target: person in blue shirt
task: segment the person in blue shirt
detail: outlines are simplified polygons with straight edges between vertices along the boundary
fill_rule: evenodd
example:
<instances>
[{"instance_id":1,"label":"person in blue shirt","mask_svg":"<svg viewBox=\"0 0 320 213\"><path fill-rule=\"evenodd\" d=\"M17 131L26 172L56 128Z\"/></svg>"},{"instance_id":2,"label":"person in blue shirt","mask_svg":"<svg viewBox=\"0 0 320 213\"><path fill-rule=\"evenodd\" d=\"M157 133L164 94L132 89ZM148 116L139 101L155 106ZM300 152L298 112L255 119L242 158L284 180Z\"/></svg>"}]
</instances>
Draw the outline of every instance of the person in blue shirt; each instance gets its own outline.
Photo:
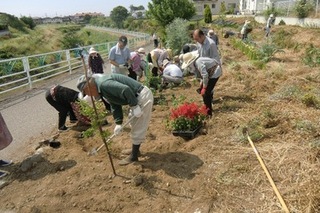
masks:
<instances>
[{"instance_id":1,"label":"person in blue shirt","mask_svg":"<svg viewBox=\"0 0 320 213\"><path fill-rule=\"evenodd\" d=\"M126 75L129 73L128 68L131 62L130 57L131 57L130 52L131 52L127 46L128 40L126 36L120 36L119 39L118 43L110 49L109 56L109 61L111 65L111 71L112 73L116 73Z\"/></svg>"}]
</instances>

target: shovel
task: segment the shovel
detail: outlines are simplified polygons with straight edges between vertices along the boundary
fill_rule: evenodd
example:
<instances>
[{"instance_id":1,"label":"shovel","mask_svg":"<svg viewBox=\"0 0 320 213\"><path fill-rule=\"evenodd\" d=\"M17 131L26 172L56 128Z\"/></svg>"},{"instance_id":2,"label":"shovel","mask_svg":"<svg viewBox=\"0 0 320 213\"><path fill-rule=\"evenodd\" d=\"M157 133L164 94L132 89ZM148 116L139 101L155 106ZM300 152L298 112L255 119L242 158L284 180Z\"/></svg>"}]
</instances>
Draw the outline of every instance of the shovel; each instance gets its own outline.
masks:
<instances>
[{"instance_id":1,"label":"shovel","mask_svg":"<svg viewBox=\"0 0 320 213\"><path fill-rule=\"evenodd\" d=\"M87 155L97 155L98 151L102 148L107 144L108 145L111 140L116 136L116 134L112 134L111 136L107 138L106 143L105 145L105 143L101 144L98 148L93 148L89 154ZM135 119L135 116L131 116L122 126L120 130L120 132L122 131L124 127L128 125L133 119L134 117ZM150 101L147 101L141 109L142 110L152 101L148 100Z\"/></svg>"}]
</instances>

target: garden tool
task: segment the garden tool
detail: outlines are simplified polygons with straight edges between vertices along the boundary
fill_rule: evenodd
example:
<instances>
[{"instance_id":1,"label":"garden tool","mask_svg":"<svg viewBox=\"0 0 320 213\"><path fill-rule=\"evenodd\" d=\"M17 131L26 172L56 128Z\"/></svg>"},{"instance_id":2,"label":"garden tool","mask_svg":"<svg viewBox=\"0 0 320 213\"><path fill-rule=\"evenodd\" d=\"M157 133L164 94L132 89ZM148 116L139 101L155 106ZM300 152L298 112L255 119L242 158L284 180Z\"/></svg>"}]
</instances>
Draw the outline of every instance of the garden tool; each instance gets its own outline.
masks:
<instances>
[{"instance_id":1,"label":"garden tool","mask_svg":"<svg viewBox=\"0 0 320 213\"><path fill-rule=\"evenodd\" d=\"M96 155L100 149L104 147L105 145L108 149L108 144L116 135L114 132L111 136L106 139L106 143L101 144L98 148L93 148L89 154L90 155ZM122 126L120 131L132 121L135 116L132 115ZM145 105L141 107L141 111L142 110L151 102L150 100L144 104Z\"/></svg>"},{"instance_id":2,"label":"garden tool","mask_svg":"<svg viewBox=\"0 0 320 213\"><path fill-rule=\"evenodd\" d=\"M100 135L103 142L106 147L110 163L111 164L114 176L116 176L117 175L115 170L111 154L104 136L103 135L102 125L100 123L98 127ZM96 106L94 100L93 96L91 95L91 91L90 84L88 84L89 88L89 93L88 95L90 96L92 104L97 121L98 119L98 114ZM84 70L85 77L87 82L89 82L88 74L86 70L86 67L83 54L83 51L81 51L81 59Z\"/></svg>"},{"instance_id":3,"label":"garden tool","mask_svg":"<svg viewBox=\"0 0 320 213\"><path fill-rule=\"evenodd\" d=\"M282 197L275 184L264 162L255 146L250 137L248 132L247 128L243 128L242 132L243 132L244 135L247 135L247 138L255 153L257 158L263 169L275 193L281 204L282 208L284 212L288 213L290 212Z\"/></svg>"}]
</instances>

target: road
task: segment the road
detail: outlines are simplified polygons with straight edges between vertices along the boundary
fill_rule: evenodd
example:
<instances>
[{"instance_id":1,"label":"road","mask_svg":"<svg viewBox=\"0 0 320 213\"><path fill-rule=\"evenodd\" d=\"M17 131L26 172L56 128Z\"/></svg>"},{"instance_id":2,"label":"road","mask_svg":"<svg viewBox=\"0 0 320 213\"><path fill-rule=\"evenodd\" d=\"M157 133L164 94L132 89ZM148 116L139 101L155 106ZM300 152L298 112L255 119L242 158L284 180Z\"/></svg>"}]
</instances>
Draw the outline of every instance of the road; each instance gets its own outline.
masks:
<instances>
[{"instance_id":1,"label":"road","mask_svg":"<svg viewBox=\"0 0 320 213\"><path fill-rule=\"evenodd\" d=\"M36 147L41 139L46 139L55 132L57 134L58 113L52 106L48 104L45 98L45 91L53 85L57 84L77 90L76 85L79 76L83 73L83 69L75 72L71 75L67 74L61 83L61 77L56 80L51 80L43 86L35 89L18 98L2 107L1 113L14 139L12 143L7 147L0 151L0 159L11 159L15 161L20 161L32 153L28 153L31 147ZM110 64L106 64L105 67L106 68L105 73L110 73ZM152 49L152 45L145 46L146 52L148 52Z\"/></svg>"}]
</instances>

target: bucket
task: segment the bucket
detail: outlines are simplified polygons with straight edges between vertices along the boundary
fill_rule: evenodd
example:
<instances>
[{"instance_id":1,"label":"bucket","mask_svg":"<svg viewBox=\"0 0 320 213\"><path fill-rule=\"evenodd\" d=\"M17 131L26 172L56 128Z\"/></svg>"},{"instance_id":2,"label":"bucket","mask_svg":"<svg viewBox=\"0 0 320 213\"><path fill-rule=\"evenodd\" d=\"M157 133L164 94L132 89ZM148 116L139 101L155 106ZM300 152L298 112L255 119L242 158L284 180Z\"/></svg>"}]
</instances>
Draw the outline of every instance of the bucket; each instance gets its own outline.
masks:
<instances>
[{"instance_id":1,"label":"bucket","mask_svg":"<svg viewBox=\"0 0 320 213\"><path fill-rule=\"evenodd\" d=\"M0 150L4 149L6 147L11 143L13 139L11 134L0 112Z\"/></svg>"}]
</instances>

